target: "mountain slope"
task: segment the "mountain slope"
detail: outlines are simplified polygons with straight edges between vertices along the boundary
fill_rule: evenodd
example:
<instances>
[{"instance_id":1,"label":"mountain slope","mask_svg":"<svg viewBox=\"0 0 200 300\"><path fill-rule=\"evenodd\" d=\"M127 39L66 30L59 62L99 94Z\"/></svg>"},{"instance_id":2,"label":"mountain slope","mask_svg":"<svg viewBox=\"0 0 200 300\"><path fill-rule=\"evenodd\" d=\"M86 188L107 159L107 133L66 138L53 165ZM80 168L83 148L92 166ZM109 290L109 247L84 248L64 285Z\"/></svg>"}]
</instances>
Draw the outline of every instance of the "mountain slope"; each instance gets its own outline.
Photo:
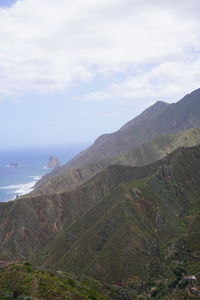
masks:
<instances>
[{"instance_id":1,"label":"mountain slope","mask_svg":"<svg viewBox=\"0 0 200 300\"><path fill-rule=\"evenodd\" d=\"M38 249L42 247L60 231L66 226L68 226L75 221L89 209L118 186L120 183L127 182L132 178L142 178L155 169L137 168L122 166L110 166L81 186L74 191L67 193L63 193L33 197L28 195L24 198L6 203L0 203L0 260L24 260L30 255Z\"/></svg>"},{"instance_id":2,"label":"mountain slope","mask_svg":"<svg viewBox=\"0 0 200 300\"><path fill-rule=\"evenodd\" d=\"M130 121L122 127L122 130L128 127L128 128L132 125L139 125L146 120L150 120L160 114L169 104L164 102L158 101L152 106L147 109L142 113L131 121ZM58 174L62 174L67 171L69 167L73 168L78 166L72 162L75 162L73 161L78 159L79 161L79 156L82 157L82 155L88 151L87 148L86 150L80 153L77 157L73 159L67 164L59 168L58 168L49 174L45 175L41 180L40 179L36 185L36 187L38 187L46 181L53 176ZM81 164L80 165L80 166L94 163L95 164L97 163L98 159L91 159L88 157L87 163ZM103 137L108 137L112 139L112 135L114 138L115 133L108 135L101 136ZM103 155L104 156L101 156L99 160L102 160L103 160L107 157ZM119 155L118 151L114 156L115 156ZM105 153L108 150L104 149ZM100 166L103 162L101 161ZM98 138L101 139L101 138L102 137ZM125 151L126 152L129 150ZM107 163L106 166L108 165Z\"/></svg>"},{"instance_id":3,"label":"mountain slope","mask_svg":"<svg viewBox=\"0 0 200 300\"><path fill-rule=\"evenodd\" d=\"M66 166L69 167L79 167L90 163L99 161L103 159L111 158L122 154L141 145L145 142L152 139L157 136L163 134L179 133L190 128L200 128L200 89L199 89L186 96L181 100L174 104L169 104L159 101L135 119L129 122L116 132L99 137L94 144L69 162Z\"/></svg>"},{"instance_id":4,"label":"mountain slope","mask_svg":"<svg viewBox=\"0 0 200 300\"><path fill-rule=\"evenodd\" d=\"M141 146L126 153L118 157L101 161L97 163L90 164L80 168L69 169L65 166L61 167L58 171L50 176L50 179L48 176L43 178L36 186L35 190L29 194L32 196L37 196L45 194L49 194L58 193L65 191L69 191L73 190L97 174L103 169L112 164L135 166L143 166L149 164L162 158L173 151L179 147L189 147L194 146L200 144L200 128L190 129L179 134L162 135L155 138L151 141L145 143Z\"/></svg>"},{"instance_id":5,"label":"mountain slope","mask_svg":"<svg viewBox=\"0 0 200 300\"><path fill-rule=\"evenodd\" d=\"M177 103L169 104L159 101L147 109L141 114L126 124L119 130L111 134L107 134L99 137L92 146L87 149L63 166L42 178L36 185L36 191L33 192L33 195L39 195L45 193L49 193L60 192L64 190L71 190L86 181L105 167L114 162L116 157L123 156L127 153L141 146L145 143L160 135L173 134L181 133L185 130L192 128L200 128L200 89L199 89L187 95ZM151 153L150 157L155 154L154 159L149 159L147 154L147 160L143 157L139 157L139 161L142 159L141 163L135 163L139 165L147 164L163 157L160 153ZM183 142L182 144L177 146L185 146ZM150 151L155 150L150 147ZM172 147L172 151L176 148ZM193 144L187 146L193 146Z\"/></svg>"},{"instance_id":6,"label":"mountain slope","mask_svg":"<svg viewBox=\"0 0 200 300\"><path fill-rule=\"evenodd\" d=\"M134 166L141 166L146 165L163 158L175 150L180 147L190 147L195 146L200 144L200 128L193 128L188 130L187 130L178 134L169 134L161 135L153 139L152 141L144 143L143 145L126 153L125 154L113 159L111 163Z\"/></svg>"},{"instance_id":7,"label":"mountain slope","mask_svg":"<svg viewBox=\"0 0 200 300\"><path fill-rule=\"evenodd\" d=\"M105 197L74 223L63 231L38 254L34 261L59 268L83 273L99 279L122 284L139 290L142 284L145 288L156 285L160 280L168 285L174 281L176 269L181 265L185 273L192 274L200 272L199 262L200 206L200 145L192 148L180 148L162 160L149 166L137 169L146 169L146 175L142 178L133 178L127 183L120 184L115 190ZM153 173L147 173L151 169Z\"/></svg>"}]
</instances>

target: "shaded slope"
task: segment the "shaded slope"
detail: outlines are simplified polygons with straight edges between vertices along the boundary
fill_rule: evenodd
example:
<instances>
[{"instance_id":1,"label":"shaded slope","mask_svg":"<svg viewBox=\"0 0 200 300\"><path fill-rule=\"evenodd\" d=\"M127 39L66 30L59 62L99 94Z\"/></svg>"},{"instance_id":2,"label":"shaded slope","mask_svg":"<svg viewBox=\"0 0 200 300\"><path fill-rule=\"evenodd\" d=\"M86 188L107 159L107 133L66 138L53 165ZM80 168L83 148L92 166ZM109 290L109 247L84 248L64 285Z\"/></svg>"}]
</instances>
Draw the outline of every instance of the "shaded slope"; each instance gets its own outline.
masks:
<instances>
[{"instance_id":1,"label":"shaded slope","mask_svg":"<svg viewBox=\"0 0 200 300\"><path fill-rule=\"evenodd\" d=\"M158 162L146 167L146 169L156 167L152 173L139 179L132 178L129 183L120 185L100 202L59 235L36 257L35 262L42 262L47 265L91 275L99 279L123 283L137 289L142 284L155 284L159 280L168 280L169 282L174 280L174 270L179 264L189 272L199 272L199 246L198 239L200 232L200 146L192 148L180 148L167 157Z\"/></svg>"}]
</instances>

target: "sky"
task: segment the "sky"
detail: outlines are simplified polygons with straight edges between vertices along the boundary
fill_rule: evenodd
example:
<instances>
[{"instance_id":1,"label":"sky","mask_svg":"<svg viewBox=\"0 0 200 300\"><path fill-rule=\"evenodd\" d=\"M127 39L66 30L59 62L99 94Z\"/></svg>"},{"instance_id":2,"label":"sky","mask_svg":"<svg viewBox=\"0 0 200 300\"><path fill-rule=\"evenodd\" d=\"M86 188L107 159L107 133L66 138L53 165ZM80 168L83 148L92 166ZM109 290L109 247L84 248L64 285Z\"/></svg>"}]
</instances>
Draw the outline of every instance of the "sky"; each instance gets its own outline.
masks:
<instances>
[{"instance_id":1,"label":"sky","mask_svg":"<svg viewBox=\"0 0 200 300\"><path fill-rule=\"evenodd\" d=\"M30 146L81 144L90 144L101 134L115 131L146 108L159 100L170 102L175 102L179 100L186 94L200 87L200 0L194 0L77 0L0 0L0 127L1 147L10 148Z\"/></svg>"}]
</instances>

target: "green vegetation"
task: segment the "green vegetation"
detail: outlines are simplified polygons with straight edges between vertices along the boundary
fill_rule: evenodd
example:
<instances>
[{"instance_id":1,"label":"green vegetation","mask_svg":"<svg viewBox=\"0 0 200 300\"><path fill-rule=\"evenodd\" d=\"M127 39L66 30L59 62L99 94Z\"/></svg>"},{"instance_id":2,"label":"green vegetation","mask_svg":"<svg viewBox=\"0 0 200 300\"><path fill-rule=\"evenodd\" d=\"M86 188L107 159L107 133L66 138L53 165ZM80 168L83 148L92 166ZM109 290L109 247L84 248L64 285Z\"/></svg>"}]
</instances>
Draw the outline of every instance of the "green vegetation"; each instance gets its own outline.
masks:
<instances>
[{"instance_id":1,"label":"green vegetation","mask_svg":"<svg viewBox=\"0 0 200 300\"><path fill-rule=\"evenodd\" d=\"M154 297L160 297L172 291L180 279L175 271L179 265L185 270L185 274L195 274L200 272L199 262L200 256L199 250L200 246L199 238L200 230L199 202L200 188L200 145L192 148L180 148L165 159L143 168L133 168L121 166L112 166L111 177L114 181L120 173L120 181L125 183L119 184L107 195L70 226L65 229L34 257L35 264L51 265L56 269L75 271L106 281L140 291L141 285L147 293L152 288ZM95 177L95 181L105 176L110 184L108 173L104 172Z\"/></svg>"},{"instance_id":2,"label":"green vegetation","mask_svg":"<svg viewBox=\"0 0 200 300\"><path fill-rule=\"evenodd\" d=\"M56 272L48 272L43 270L37 269L33 269L31 266L22 264L14 264L0 270L0 299L19 299L26 300L30 299L50 300L54 300L75 299L79 300L83 299L94 300L110 300L105 294L107 293L103 289L101 284L94 280L87 278L83 277L79 277L65 273L60 271Z\"/></svg>"}]
</instances>

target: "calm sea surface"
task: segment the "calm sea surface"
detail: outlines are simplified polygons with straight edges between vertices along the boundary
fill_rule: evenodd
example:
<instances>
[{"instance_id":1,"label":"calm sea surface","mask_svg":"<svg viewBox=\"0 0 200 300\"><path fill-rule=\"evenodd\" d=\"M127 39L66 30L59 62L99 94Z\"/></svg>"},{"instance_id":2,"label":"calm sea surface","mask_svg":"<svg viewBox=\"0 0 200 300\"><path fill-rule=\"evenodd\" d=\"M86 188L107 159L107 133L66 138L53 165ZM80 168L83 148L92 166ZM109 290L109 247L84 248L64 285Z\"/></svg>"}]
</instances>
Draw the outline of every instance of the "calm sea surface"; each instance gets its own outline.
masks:
<instances>
[{"instance_id":1,"label":"calm sea surface","mask_svg":"<svg viewBox=\"0 0 200 300\"><path fill-rule=\"evenodd\" d=\"M6 150L0 150L0 202L8 201L14 199L17 195L21 195L31 191L32 188L37 180L42 176L52 170L47 168L48 161L50 156L55 156L59 159L61 164L64 164L76 155L81 151L87 146L69 145L68 146L56 147L51 147L41 148L14 150L10 149ZM9 166L13 163L17 163L19 165L17 167L13 167Z\"/></svg>"}]
</instances>

